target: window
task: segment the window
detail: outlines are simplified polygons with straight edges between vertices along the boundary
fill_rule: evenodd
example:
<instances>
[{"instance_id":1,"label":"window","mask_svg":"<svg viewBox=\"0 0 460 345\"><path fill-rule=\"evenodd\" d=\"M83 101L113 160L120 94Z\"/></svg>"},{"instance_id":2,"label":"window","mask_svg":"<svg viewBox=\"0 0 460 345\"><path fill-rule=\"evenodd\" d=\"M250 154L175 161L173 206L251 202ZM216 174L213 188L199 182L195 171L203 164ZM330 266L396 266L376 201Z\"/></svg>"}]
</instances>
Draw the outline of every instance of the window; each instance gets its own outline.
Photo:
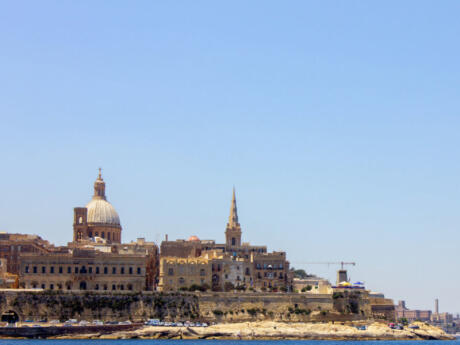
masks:
<instances>
[{"instance_id":1,"label":"window","mask_svg":"<svg viewBox=\"0 0 460 345\"><path fill-rule=\"evenodd\" d=\"M133 274L133 268L131 267L129 267L129 274Z\"/></svg>"},{"instance_id":2,"label":"window","mask_svg":"<svg viewBox=\"0 0 460 345\"><path fill-rule=\"evenodd\" d=\"M102 232L101 235L102 238L105 238L105 232Z\"/></svg>"},{"instance_id":3,"label":"window","mask_svg":"<svg viewBox=\"0 0 460 345\"><path fill-rule=\"evenodd\" d=\"M201 269L200 272L200 276L205 276L205 273L206 275L205 269Z\"/></svg>"},{"instance_id":4,"label":"window","mask_svg":"<svg viewBox=\"0 0 460 345\"><path fill-rule=\"evenodd\" d=\"M246 275L250 275L250 269L248 268L246 268L246 272L245 273Z\"/></svg>"},{"instance_id":5,"label":"window","mask_svg":"<svg viewBox=\"0 0 460 345\"><path fill-rule=\"evenodd\" d=\"M236 244L236 239L234 238L232 238L232 246L235 246Z\"/></svg>"},{"instance_id":6,"label":"window","mask_svg":"<svg viewBox=\"0 0 460 345\"><path fill-rule=\"evenodd\" d=\"M42 273L45 274L46 272L46 267L44 266L42 266Z\"/></svg>"},{"instance_id":7,"label":"window","mask_svg":"<svg viewBox=\"0 0 460 345\"><path fill-rule=\"evenodd\" d=\"M185 285L185 280L182 276L180 279L179 277L179 284L183 285L184 283Z\"/></svg>"},{"instance_id":8,"label":"window","mask_svg":"<svg viewBox=\"0 0 460 345\"><path fill-rule=\"evenodd\" d=\"M137 269L137 274L140 275L141 273L141 269L139 266Z\"/></svg>"},{"instance_id":9,"label":"window","mask_svg":"<svg viewBox=\"0 0 460 345\"><path fill-rule=\"evenodd\" d=\"M45 289L45 284L42 284L41 287L43 289Z\"/></svg>"},{"instance_id":10,"label":"window","mask_svg":"<svg viewBox=\"0 0 460 345\"><path fill-rule=\"evenodd\" d=\"M116 274L116 267L112 267L112 274Z\"/></svg>"},{"instance_id":11,"label":"window","mask_svg":"<svg viewBox=\"0 0 460 345\"><path fill-rule=\"evenodd\" d=\"M63 272L63 267L61 267L63 266L59 267L59 274L62 274Z\"/></svg>"},{"instance_id":12,"label":"window","mask_svg":"<svg viewBox=\"0 0 460 345\"><path fill-rule=\"evenodd\" d=\"M133 290L133 288L132 284L128 284L127 286L128 290L131 290L129 291Z\"/></svg>"},{"instance_id":13,"label":"window","mask_svg":"<svg viewBox=\"0 0 460 345\"><path fill-rule=\"evenodd\" d=\"M99 286L97 283L95 286L95 290L99 290Z\"/></svg>"},{"instance_id":14,"label":"window","mask_svg":"<svg viewBox=\"0 0 460 345\"><path fill-rule=\"evenodd\" d=\"M50 290L53 290L54 288L54 284L50 284Z\"/></svg>"},{"instance_id":15,"label":"window","mask_svg":"<svg viewBox=\"0 0 460 345\"><path fill-rule=\"evenodd\" d=\"M104 290L108 290L108 288L107 284L104 284L103 288Z\"/></svg>"},{"instance_id":16,"label":"window","mask_svg":"<svg viewBox=\"0 0 460 345\"><path fill-rule=\"evenodd\" d=\"M74 271L75 274L78 274L79 273L79 269L78 266L75 266Z\"/></svg>"},{"instance_id":17,"label":"window","mask_svg":"<svg viewBox=\"0 0 460 345\"><path fill-rule=\"evenodd\" d=\"M125 273L125 269L126 268L122 267L121 268L120 274L124 274Z\"/></svg>"},{"instance_id":18,"label":"window","mask_svg":"<svg viewBox=\"0 0 460 345\"><path fill-rule=\"evenodd\" d=\"M104 267L104 274L108 274L108 268L106 267Z\"/></svg>"},{"instance_id":19,"label":"window","mask_svg":"<svg viewBox=\"0 0 460 345\"><path fill-rule=\"evenodd\" d=\"M71 267L67 267L67 273L70 274L71 272Z\"/></svg>"},{"instance_id":20,"label":"window","mask_svg":"<svg viewBox=\"0 0 460 345\"><path fill-rule=\"evenodd\" d=\"M124 284L120 285L120 290L124 290L124 285L122 285Z\"/></svg>"},{"instance_id":21,"label":"window","mask_svg":"<svg viewBox=\"0 0 460 345\"><path fill-rule=\"evenodd\" d=\"M50 269L50 273L53 274L54 274L54 266L51 266Z\"/></svg>"},{"instance_id":22,"label":"window","mask_svg":"<svg viewBox=\"0 0 460 345\"><path fill-rule=\"evenodd\" d=\"M112 286L112 290L116 290L116 286L114 283Z\"/></svg>"},{"instance_id":23,"label":"window","mask_svg":"<svg viewBox=\"0 0 460 345\"><path fill-rule=\"evenodd\" d=\"M29 266L26 266L25 269L25 273L29 273Z\"/></svg>"},{"instance_id":24,"label":"window","mask_svg":"<svg viewBox=\"0 0 460 345\"><path fill-rule=\"evenodd\" d=\"M107 234L107 239L110 241L111 238L110 233L109 231Z\"/></svg>"},{"instance_id":25,"label":"window","mask_svg":"<svg viewBox=\"0 0 460 345\"><path fill-rule=\"evenodd\" d=\"M173 268L169 268L168 270L168 274L169 276L173 276L174 275L174 271Z\"/></svg>"},{"instance_id":26,"label":"window","mask_svg":"<svg viewBox=\"0 0 460 345\"><path fill-rule=\"evenodd\" d=\"M96 274L99 274L100 272L100 271L99 267L96 267Z\"/></svg>"},{"instance_id":27,"label":"window","mask_svg":"<svg viewBox=\"0 0 460 345\"><path fill-rule=\"evenodd\" d=\"M92 231L89 231L88 235L91 239L93 236L92 235Z\"/></svg>"},{"instance_id":28,"label":"window","mask_svg":"<svg viewBox=\"0 0 460 345\"><path fill-rule=\"evenodd\" d=\"M92 274L93 270L94 269L90 266L88 269L89 274Z\"/></svg>"}]
</instances>

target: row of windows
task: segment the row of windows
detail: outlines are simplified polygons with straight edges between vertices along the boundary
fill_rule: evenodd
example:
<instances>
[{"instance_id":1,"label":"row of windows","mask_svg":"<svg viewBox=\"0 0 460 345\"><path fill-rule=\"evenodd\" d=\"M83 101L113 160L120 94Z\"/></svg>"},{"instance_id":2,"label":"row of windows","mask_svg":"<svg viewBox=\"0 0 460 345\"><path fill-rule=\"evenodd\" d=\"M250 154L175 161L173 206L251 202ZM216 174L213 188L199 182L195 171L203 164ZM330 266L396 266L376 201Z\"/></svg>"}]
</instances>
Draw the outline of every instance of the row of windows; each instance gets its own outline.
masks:
<instances>
[{"instance_id":1,"label":"row of windows","mask_svg":"<svg viewBox=\"0 0 460 345\"><path fill-rule=\"evenodd\" d=\"M184 285L186 282L185 278L181 277L179 279L179 284ZM205 282L204 278L203 280L202 278L200 281L201 284L204 284ZM190 283L193 284L194 282L194 280L190 280ZM170 280L170 284L172 284L172 280Z\"/></svg>"},{"instance_id":2,"label":"row of windows","mask_svg":"<svg viewBox=\"0 0 460 345\"><path fill-rule=\"evenodd\" d=\"M57 267L51 266L50 265L48 273L53 274L57 273L62 274L65 272L68 274L72 274L72 267L68 266L65 268L61 266ZM93 267L91 266L88 267L84 266L78 267L80 266L73 266L73 273L78 274L93 274ZM118 271L120 274L130 274L130 275L134 274L134 268L130 267L126 270L124 266L117 270L117 267L111 267L111 274L117 274ZM98 265L94 270L94 274L100 274L101 270L104 274L109 274L109 268L104 266L102 270ZM36 274L39 272L39 268L37 266L33 266L31 270L29 266L25 266L25 273L32 273ZM47 267L42 265L40 271L43 275L47 273ZM141 267L137 267L136 272L139 276L142 272Z\"/></svg>"},{"instance_id":3,"label":"row of windows","mask_svg":"<svg viewBox=\"0 0 460 345\"><path fill-rule=\"evenodd\" d=\"M278 276L276 273L277 272L264 272L264 277L267 278L275 278L283 279L283 273L280 272ZM259 271L257 274L257 278L260 279L262 278L262 275Z\"/></svg>"},{"instance_id":4,"label":"row of windows","mask_svg":"<svg viewBox=\"0 0 460 345\"><path fill-rule=\"evenodd\" d=\"M173 276L174 274L174 270L173 268L169 268L168 270L168 274L169 276ZM206 273L205 269L200 269L200 273L199 271L200 276L205 276L206 274ZM179 269L179 274L181 274L185 272L181 269Z\"/></svg>"},{"instance_id":5,"label":"row of windows","mask_svg":"<svg viewBox=\"0 0 460 345\"><path fill-rule=\"evenodd\" d=\"M260 263L257 263L256 266L257 269L262 269L262 266L264 270L265 269L283 269L284 267L283 263L276 264L276 263L272 265L264 262L263 267Z\"/></svg>"},{"instance_id":6,"label":"row of windows","mask_svg":"<svg viewBox=\"0 0 460 345\"><path fill-rule=\"evenodd\" d=\"M64 289L71 290L75 288L82 290L88 290L87 282L80 282L79 286L74 286L71 284L66 284L64 285L60 283L54 284L56 283L50 283L48 284L44 283L40 284L36 283L32 283L31 286L33 288L38 288L54 290L62 290ZM94 290L102 290L106 291L110 289L111 290L128 290L130 291L134 289L132 284L123 285L125 284L94 284Z\"/></svg>"},{"instance_id":7,"label":"row of windows","mask_svg":"<svg viewBox=\"0 0 460 345\"><path fill-rule=\"evenodd\" d=\"M111 240L116 241L120 240L119 235L115 233L107 232L107 240ZM80 230L77 234L77 239L82 239L83 235L81 231ZM106 237L106 233L105 232L101 232L100 235L101 238L105 238ZM88 232L88 237L93 237L93 232L91 231ZM99 232L96 231L94 234L95 237L99 237Z\"/></svg>"}]
</instances>

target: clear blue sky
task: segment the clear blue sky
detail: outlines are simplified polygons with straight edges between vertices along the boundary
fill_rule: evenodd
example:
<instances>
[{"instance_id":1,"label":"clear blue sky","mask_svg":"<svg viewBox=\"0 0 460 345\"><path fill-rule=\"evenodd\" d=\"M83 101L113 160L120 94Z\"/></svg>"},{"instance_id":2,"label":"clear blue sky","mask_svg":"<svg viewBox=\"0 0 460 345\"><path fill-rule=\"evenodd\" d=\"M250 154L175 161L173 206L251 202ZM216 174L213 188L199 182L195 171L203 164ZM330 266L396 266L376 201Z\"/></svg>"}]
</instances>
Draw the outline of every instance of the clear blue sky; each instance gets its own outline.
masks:
<instances>
[{"instance_id":1,"label":"clear blue sky","mask_svg":"<svg viewBox=\"0 0 460 345\"><path fill-rule=\"evenodd\" d=\"M442 311L460 312L458 264L460 260L460 44L460 1L419 1L175 1L11 1L0 4L0 117L1 123L0 230L11 232L35 233L59 245L72 239L73 207L85 205L90 199L98 167L102 166L108 197L121 216L124 241L141 236L158 241L167 233L170 238L186 238L194 233L201 238L223 241L233 184L236 188L244 241L268 245L270 250L286 250L293 266L300 267L304 261L356 260L358 265L350 270L352 280L364 280L368 287L396 300L404 298L411 308L432 308L437 296ZM304 266L309 271L333 279L336 267Z\"/></svg>"}]
</instances>

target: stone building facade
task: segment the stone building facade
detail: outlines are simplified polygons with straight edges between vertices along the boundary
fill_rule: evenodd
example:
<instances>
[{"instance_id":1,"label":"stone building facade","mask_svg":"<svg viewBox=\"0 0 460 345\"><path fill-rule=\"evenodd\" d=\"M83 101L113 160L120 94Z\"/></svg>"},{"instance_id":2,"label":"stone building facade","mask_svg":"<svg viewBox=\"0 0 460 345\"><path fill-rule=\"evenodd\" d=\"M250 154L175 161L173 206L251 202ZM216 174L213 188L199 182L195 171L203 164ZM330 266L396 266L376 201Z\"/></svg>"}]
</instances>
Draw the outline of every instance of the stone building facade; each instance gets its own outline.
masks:
<instances>
[{"instance_id":1,"label":"stone building facade","mask_svg":"<svg viewBox=\"0 0 460 345\"><path fill-rule=\"evenodd\" d=\"M187 289L193 286L204 286L211 287L211 265L210 260L205 257L191 257L187 258L173 257L162 257L160 260L159 283L159 291L174 291L182 289Z\"/></svg>"},{"instance_id":2,"label":"stone building facade","mask_svg":"<svg viewBox=\"0 0 460 345\"><path fill-rule=\"evenodd\" d=\"M20 255L26 253L50 253L59 250L43 239L38 235L20 234L0 233L0 258L6 259L7 265L7 272L14 274L19 274L20 268Z\"/></svg>"},{"instance_id":3,"label":"stone building facade","mask_svg":"<svg viewBox=\"0 0 460 345\"><path fill-rule=\"evenodd\" d=\"M53 253L41 254L25 254L21 256L20 283L21 288L37 288L55 290L90 290L113 291L144 291L146 270L144 255L117 253L105 253L95 249L80 249L76 248L71 250L66 254L57 254Z\"/></svg>"},{"instance_id":4,"label":"stone building facade","mask_svg":"<svg viewBox=\"0 0 460 345\"><path fill-rule=\"evenodd\" d=\"M411 310L406 307L406 305L405 301L399 301L398 304L395 309L397 319L405 318L410 322L417 321L415 320L426 321L430 321L432 312L430 311L432 310Z\"/></svg>"}]
</instances>

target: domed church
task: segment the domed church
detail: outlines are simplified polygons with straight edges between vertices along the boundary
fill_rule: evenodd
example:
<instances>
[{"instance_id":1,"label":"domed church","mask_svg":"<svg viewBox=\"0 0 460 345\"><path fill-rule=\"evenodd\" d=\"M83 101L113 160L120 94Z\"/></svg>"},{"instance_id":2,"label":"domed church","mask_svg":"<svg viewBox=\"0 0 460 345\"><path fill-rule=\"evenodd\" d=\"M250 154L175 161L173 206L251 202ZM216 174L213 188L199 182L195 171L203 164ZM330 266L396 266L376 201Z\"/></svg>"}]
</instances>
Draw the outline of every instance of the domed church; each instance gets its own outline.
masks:
<instances>
[{"instance_id":1,"label":"domed church","mask_svg":"<svg viewBox=\"0 0 460 345\"><path fill-rule=\"evenodd\" d=\"M73 242L82 242L99 238L108 243L121 243L121 228L119 216L113 206L107 201L105 193L105 183L101 175L101 169L99 169L99 174L94 184L94 194L91 201L84 207L78 207L74 208L74 218L73 227L74 231Z\"/></svg>"}]
</instances>

